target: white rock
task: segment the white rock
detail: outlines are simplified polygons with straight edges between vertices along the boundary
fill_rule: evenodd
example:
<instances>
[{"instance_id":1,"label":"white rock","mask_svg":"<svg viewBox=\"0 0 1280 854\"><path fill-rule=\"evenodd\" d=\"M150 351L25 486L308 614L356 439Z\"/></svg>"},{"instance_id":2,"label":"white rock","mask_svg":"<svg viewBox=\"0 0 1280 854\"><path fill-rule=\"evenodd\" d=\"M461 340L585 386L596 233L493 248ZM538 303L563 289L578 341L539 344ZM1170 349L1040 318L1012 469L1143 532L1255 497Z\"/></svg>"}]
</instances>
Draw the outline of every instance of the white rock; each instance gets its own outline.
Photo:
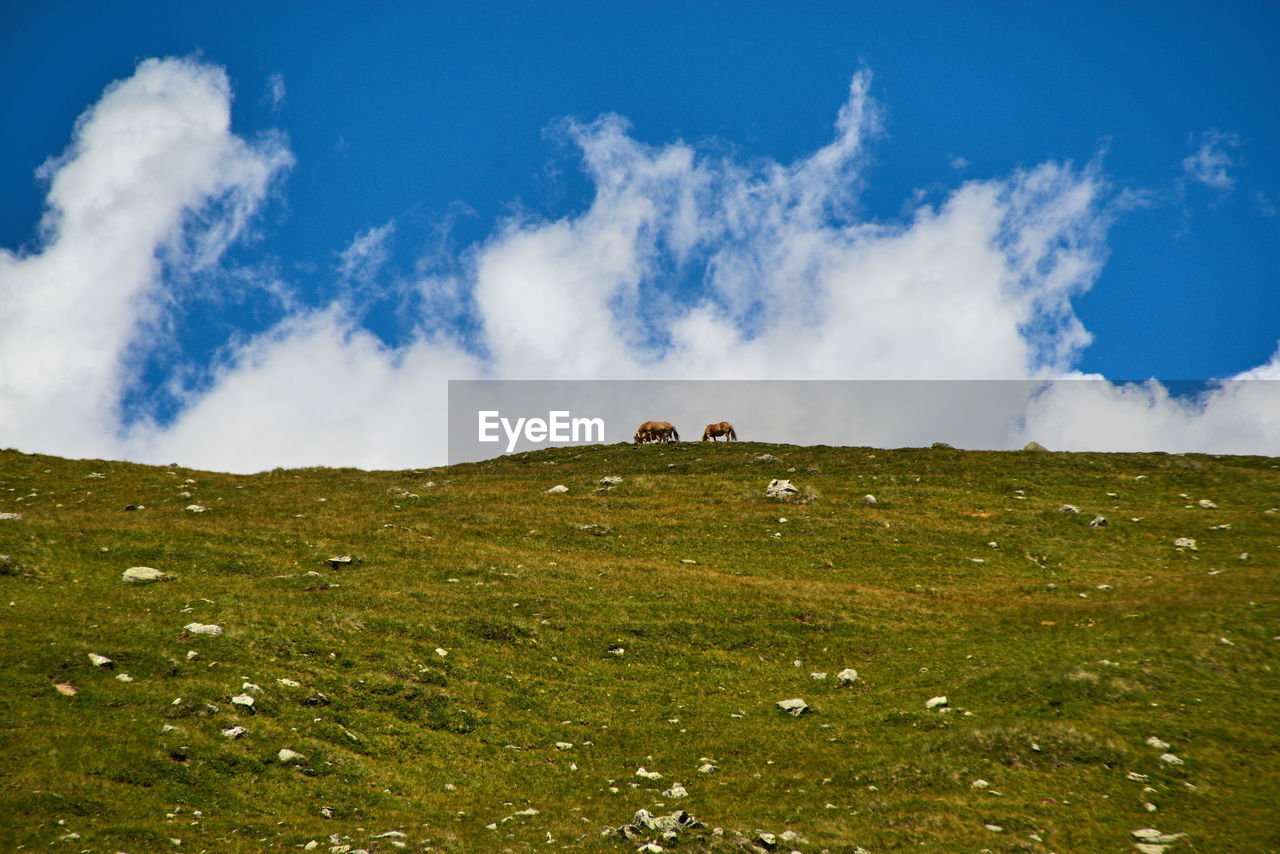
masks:
<instances>
[{"instance_id":1,"label":"white rock","mask_svg":"<svg viewBox=\"0 0 1280 854\"><path fill-rule=\"evenodd\" d=\"M816 680L826 680L829 675L825 672L810 672L810 678Z\"/></svg>"},{"instance_id":2,"label":"white rock","mask_svg":"<svg viewBox=\"0 0 1280 854\"><path fill-rule=\"evenodd\" d=\"M687 797L688 793L681 783L676 782L671 787L663 792L663 797L671 799L677 799Z\"/></svg>"},{"instance_id":3,"label":"white rock","mask_svg":"<svg viewBox=\"0 0 1280 854\"><path fill-rule=\"evenodd\" d=\"M187 661L192 661L198 658L199 654L196 650L189 650L186 655Z\"/></svg>"},{"instance_id":4,"label":"white rock","mask_svg":"<svg viewBox=\"0 0 1280 854\"><path fill-rule=\"evenodd\" d=\"M157 569L149 567L132 567L125 570L122 576L122 580L126 583L137 584L145 584L155 582L164 578L164 573Z\"/></svg>"},{"instance_id":5,"label":"white rock","mask_svg":"<svg viewBox=\"0 0 1280 854\"><path fill-rule=\"evenodd\" d=\"M865 494L862 499L862 503L869 506L878 504L876 497L870 494Z\"/></svg>"},{"instance_id":6,"label":"white rock","mask_svg":"<svg viewBox=\"0 0 1280 854\"><path fill-rule=\"evenodd\" d=\"M294 680L286 678L277 678L277 683L283 686L291 688L296 688L301 687L300 683Z\"/></svg>"},{"instance_id":7,"label":"white rock","mask_svg":"<svg viewBox=\"0 0 1280 854\"><path fill-rule=\"evenodd\" d=\"M318 841L313 839L303 846L304 850L311 851L316 849L319 845Z\"/></svg>"},{"instance_id":8,"label":"white rock","mask_svg":"<svg viewBox=\"0 0 1280 854\"><path fill-rule=\"evenodd\" d=\"M1197 503L1201 508L1206 509L1217 509L1218 506L1212 500L1206 499L1200 499Z\"/></svg>"},{"instance_id":9,"label":"white rock","mask_svg":"<svg viewBox=\"0 0 1280 854\"><path fill-rule=\"evenodd\" d=\"M653 780L661 779L662 775L658 772L652 772L648 771L642 766L635 772L635 776Z\"/></svg>"},{"instance_id":10,"label":"white rock","mask_svg":"<svg viewBox=\"0 0 1280 854\"><path fill-rule=\"evenodd\" d=\"M1146 811L1154 813L1154 812L1158 811L1158 807L1154 804L1150 802L1144 802L1143 806Z\"/></svg>"},{"instance_id":11,"label":"white rock","mask_svg":"<svg viewBox=\"0 0 1280 854\"><path fill-rule=\"evenodd\" d=\"M187 506L186 506L185 510L189 512L196 513L202 513L207 511L207 507L197 504L192 504Z\"/></svg>"},{"instance_id":12,"label":"white rock","mask_svg":"<svg viewBox=\"0 0 1280 854\"><path fill-rule=\"evenodd\" d=\"M1167 750L1170 748L1170 744L1154 736L1146 738L1146 744L1154 748L1161 750Z\"/></svg>"},{"instance_id":13,"label":"white rock","mask_svg":"<svg viewBox=\"0 0 1280 854\"><path fill-rule=\"evenodd\" d=\"M985 826L989 831L998 833L1003 831L1003 827L997 825L991 824L986 824Z\"/></svg>"},{"instance_id":14,"label":"white rock","mask_svg":"<svg viewBox=\"0 0 1280 854\"><path fill-rule=\"evenodd\" d=\"M546 493L551 494L558 494L567 493L569 490L567 486L561 485L556 485L546 490Z\"/></svg>"},{"instance_id":15,"label":"white rock","mask_svg":"<svg viewBox=\"0 0 1280 854\"><path fill-rule=\"evenodd\" d=\"M240 694L232 697L231 701L233 705L243 707L252 710L255 702L255 698L247 694Z\"/></svg>"},{"instance_id":16,"label":"white rock","mask_svg":"<svg viewBox=\"0 0 1280 854\"><path fill-rule=\"evenodd\" d=\"M572 749L574 745L572 743L560 741L555 744L556 748L560 750L567 750Z\"/></svg>"},{"instance_id":17,"label":"white rock","mask_svg":"<svg viewBox=\"0 0 1280 854\"><path fill-rule=\"evenodd\" d=\"M975 788L982 789L988 788L989 783L983 779L979 778L974 780L971 784L971 788Z\"/></svg>"},{"instance_id":18,"label":"white rock","mask_svg":"<svg viewBox=\"0 0 1280 854\"><path fill-rule=\"evenodd\" d=\"M707 762L698 768L699 773L708 774L716 772L719 769L714 764Z\"/></svg>"},{"instance_id":19,"label":"white rock","mask_svg":"<svg viewBox=\"0 0 1280 854\"><path fill-rule=\"evenodd\" d=\"M782 498L796 494L800 491L788 480L782 479L774 479L767 485L765 493L767 497L778 498Z\"/></svg>"},{"instance_id":20,"label":"white rock","mask_svg":"<svg viewBox=\"0 0 1280 854\"><path fill-rule=\"evenodd\" d=\"M934 696L925 702L926 709L932 709L947 706L948 704L948 700L946 696Z\"/></svg>"},{"instance_id":21,"label":"white rock","mask_svg":"<svg viewBox=\"0 0 1280 854\"><path fill-rule=\"evenodd\" d=\"M1160 761L1170 765L1183 765L1184 763L1182 759L1171 753L1164 753L1159 757Z\"/></svg>"},{"instance_id":22,"label":"white rock","mask_svg":"<svg viewBox=\"0 0 1280 854\"><path fill-rule=\"evenodd\" d=\"M358 560L351 555L342 555L338 556L332 556L322 562L334 569L348 568L354 566Z\"/></svg>"},{"instance_id":23,"label":"white rock","mask_svg":"<svg viewBox=\"0 0 1280 854\"><path fill-rule=\"evenodd\" d=\"M134 681L133 678L126 673L119 673L115 678L119 681L127 683Z\"/></svg>"},{"instance_id":24,"label":"white rock","mask_svg":"<svg viewBox=\"0 0 1280 854\"><path fill-rule=\"evenodd\" d=\"M248 731L243 727L238 725L227 728L221 729L221 734L226 737L233 739L243 736Z\"/></svg>"},{"instance_id":25,"label":"white rock","mask_svg":"<svg viewBox=\"0 0 1280 854\"><path fill-rule=\"evenodd\" d=\"M105 656L94 653L87 653L90 660L95 667L113 667L113 660Z\"/></svg>"},{"instance_id":26,"label":"white rock","mask_svg":"<svg viewBox=\"0 0 1280 854\"><path fill-rule=\"evenodd\" d=\"M258 694L262 692L262 688L255 683L246 681L242 685L242 691Z\"/></svg>"},{"instance_id":27,"label":"white rock","mask_svg":"<svg viewBox=\"0 0 1280 854\"><path fill-rule=\"evenodd\" d=\"M184 626L185 631L194 634L216 636L222 634L224 630L220 625L212 624L205 624L197 622L193 622Z\"/></svg>"},{"instance_id":28,"label":"white rock","mask_svg":"<svg viewBox=\"0 0 1280 854\"><path fill-rule=\"evenodd\" d=\"M1068 504L1063 504L1058 509L1058 513L1069 514L1077 514L1081 511L1078 507Z\"/></svg>"},{"instance_id":29,"label":"white rock","mask_svg":"<svg viewBox=\"0 0 1280 854\"><path fill-rule=\"evenodd\" d=\"M1162 832L1154 828L1144 828L1130 832L1136 838L1148 843L1159 845L1166 845L1174 843L1179 839L1185 837L1186 833L1181 833L1171 834Z\"/></svg>"},{"instance_id":30,"label":"white rock","mask_svg":"<svg viewBox=\"0 0 1280 854\"><path fill-rule=\"evenodd\" d=\"M599 485L604 486L609 486L618 485L623 482L623 478L619 476L605 476L600 479Z\"/></svg>"},{"instance_id":31,"label":"white rock","mask_svg":"<svg viewBox=\"0 0 1280 854\"><path fill-rule=\"evenodd\" d=\"M1109 521L1104 517L1100 515L1096 515L1090 522L1088 527L1093 528L1109 528Z\"/></svg>"},{"instance_id":32,"label":"white rock","mask_svg":"<svg viewBox=\"0 0 1280 854\"><path fill-rule=\"evenodd\" d=\"M0 521L17 521L23 518L22 514L13 512L0 512Z\"/></svg>"},{"instance_id":33,"label":"white rock","mask_svg":"<svg viewBox=\"0 0 1280 854\"><path fill-rule=\"evenodd\" d=\"M448 651L442 648L438 647L434 650L438 656L442 658L446 657L448 655Z\"/></svg>"},{"instance_id":34,"label":"white rock","mask_svg":"<svg viewBox=\"0 0 1280 854\"><path fill-rule=\"evenodd\" d=\"M1198 550L1195 538L1189 538L1183 537L1175 539L1173 544L1175 548L1181 549L1185 548L1194 551Z\"/></svg>"},{"instance_id":35,"label":"white rock","mask_svg":"<svg viewBox=\"0 0 1280 854\"><path fill-rule=\"evenodd\" d=\"M836 674L836 678L845 684L850 684L857 680L858 676L857 671L851 668L846 668Z\"/></svg>"},{"instance_id":36,"label":"white rock","mask_svg":"<svg viewBox=\"0 0 1280 854\"><path fill-rule=\"evenodd\" d=\"M289 762L306 760L304 755L288 748L283 748L278 752L277 757L280 762Z\"/></svg>"},{"instance_id":37,"label":"white rock","mask_svg":"<svg viewBox=\"0 0 1280 854\"><path fill-rule=\"evenodd\" d=\"M809 709L808 704L800 697L776 702L776 706L787 713L798 717Z\"/></svg>"}]
</instances>

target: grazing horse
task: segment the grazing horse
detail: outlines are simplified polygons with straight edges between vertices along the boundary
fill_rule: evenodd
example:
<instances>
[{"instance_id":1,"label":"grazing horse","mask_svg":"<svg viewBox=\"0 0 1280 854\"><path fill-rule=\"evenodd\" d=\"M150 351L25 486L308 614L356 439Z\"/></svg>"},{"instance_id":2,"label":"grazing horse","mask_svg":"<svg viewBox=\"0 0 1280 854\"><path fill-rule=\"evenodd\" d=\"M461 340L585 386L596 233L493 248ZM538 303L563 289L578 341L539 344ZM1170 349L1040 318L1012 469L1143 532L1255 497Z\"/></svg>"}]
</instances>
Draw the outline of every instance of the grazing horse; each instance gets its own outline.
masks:
<instances>
[{"instance_id":1,"label":"grazing horse","mask_svg":"<svg viewBox=\"0 0 1280 854\"><path fill-rule=\"evenodd\" d=\"M731 422L723 421L716 423L708 424L703 434L702 441L715 441L716 437L724 436L727 441L738 440Z\"/></svg>"},{"instance_id":2,"label":"grazing horse","mask_svg":"<svg viewBox=\"0 0 1280 854\"><path fill-rule=\"evenodd\" d=\"M678 441L679 437L675 427L668 422L646 421L638 427L632 443L637 445L653 442L667 442Z\"/></svg>"}]
</instances>

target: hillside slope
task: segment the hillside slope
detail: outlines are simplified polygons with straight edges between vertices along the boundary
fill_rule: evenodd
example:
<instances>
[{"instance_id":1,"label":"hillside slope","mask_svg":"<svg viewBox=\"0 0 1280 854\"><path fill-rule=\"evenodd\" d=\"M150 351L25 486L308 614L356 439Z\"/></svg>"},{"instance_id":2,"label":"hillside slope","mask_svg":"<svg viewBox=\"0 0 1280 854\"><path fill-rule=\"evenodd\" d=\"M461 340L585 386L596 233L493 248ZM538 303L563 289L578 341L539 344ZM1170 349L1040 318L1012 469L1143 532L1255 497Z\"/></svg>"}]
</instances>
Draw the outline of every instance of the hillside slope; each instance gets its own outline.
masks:
<instances>
[{"instance_id":1,"label":"hillside slope","mask_svg":"<svg viewBox=\"0 0 1280 854\"><path fill-rule=\"evenodd\" d=\"M1140 828L1178 835L1168 852L1280 850L1280 469L1268 458L686 444L558 449L434 471L278 470L251 477L0 452L0 625L0 850L157 851L359 850L633 850L646 840L682 850L736 850L772 833L781 851L1132 851ZM642 808L657 816L682 808L704 826L617 833ZM764 497L771 478L790 478L802 492L788 501ZM163 582L126 585L121 573L139 565L163 571ZM775 703L801 697L810 710L793 717ZM191 624L220 625L222 635L198 634Z\"/></svg>"}]
</instances>

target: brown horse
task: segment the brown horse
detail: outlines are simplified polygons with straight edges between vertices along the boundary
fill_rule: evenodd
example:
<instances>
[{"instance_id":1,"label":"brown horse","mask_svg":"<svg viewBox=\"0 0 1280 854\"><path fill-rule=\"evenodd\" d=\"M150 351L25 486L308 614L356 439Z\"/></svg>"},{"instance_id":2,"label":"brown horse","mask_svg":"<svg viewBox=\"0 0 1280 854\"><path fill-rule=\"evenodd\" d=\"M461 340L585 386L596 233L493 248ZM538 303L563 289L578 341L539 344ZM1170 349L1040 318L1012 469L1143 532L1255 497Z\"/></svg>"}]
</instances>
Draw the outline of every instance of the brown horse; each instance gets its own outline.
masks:
<instances>
[{"instance_id":1,"label":"brown horse","mask_svg":"<svg viewBox=\"0 0 1280 854\"><path fill-rule=\"evenodd\" d=\"M639 426L633 440L633 444L644 444L652 442L671 442L679 440L678 433L673 425L668 422L646 421Z\"/></svg>"},{"instance_id":2,"label":"brown horse","mask_svg":"<svg viewBox=\"0 0 1280 854\"><path fill-rule=\"evenodd\" d=\"M703 434L702 441L715 441L716 437L724 436L727 441L738 440L731 422L723 421L718 423L708 424Z\"/></svg>"}]
</instances>

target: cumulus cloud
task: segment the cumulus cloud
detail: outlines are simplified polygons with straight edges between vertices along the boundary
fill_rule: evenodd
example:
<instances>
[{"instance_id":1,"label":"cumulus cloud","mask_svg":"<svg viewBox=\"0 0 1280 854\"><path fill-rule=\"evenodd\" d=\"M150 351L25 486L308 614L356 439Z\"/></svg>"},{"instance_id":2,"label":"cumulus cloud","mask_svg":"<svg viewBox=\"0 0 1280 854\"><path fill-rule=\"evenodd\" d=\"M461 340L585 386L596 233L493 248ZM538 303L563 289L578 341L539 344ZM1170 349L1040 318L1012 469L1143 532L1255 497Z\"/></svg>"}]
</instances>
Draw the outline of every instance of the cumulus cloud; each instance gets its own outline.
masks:
<instances>
[{"instance_id":1,"label":"cumulus cloud","mask_svg":"<svg viewBox=\"0 0 1280 854\"><path fill-rule=\"evenodd\" d=\"M1239 135L1212 130L1201 134L1197 150L1182 161L1183 170L1190 179L1220 191L1230 191L1235 185L1235 179L1228 171L1237 165L1234 151L1240 147Z\"/></svg>"},{"instance_id":2,"label":"cumulus cloud","mask_svg":"<svg viewBox=\"0 0 1280 854\"><path fill-rule=\"evenodd\" d=\"M68 152L42 170L51 185L41 248L28 254L0 253L0 442L63 454L117 456L238 471L311 464L399 467L444 462L448 379L752 378L759 379L1037 380L1070 375L1091 339L1071 303L1094 284L1107 257L1106 234L1127 195L1110 187L1100 163L1047 162L990 179L965 181L935 204L919 203L902 221L869 221L858 207L868 144L884 134L868 71L854 76L829 142L791 164L713 153L678 141L654 146L635 139L621 116L560 123L556 131L577 150L595 193L584 209L554 221L520 213L498 224L491 236L451 258L425 264L408 341L391 348L361 326L359 299L389 258L394 222L358 233L336 257L348 290L331 306L299 306L265 334L227 341L208 385L182 393L182 409L170 425L121 415L120 402L131 381L130 356L146 346L141 334L174 298L166 272L216 265L293 160L281 137L248 142L231 133L226 72L189 60L148 60L80 119ZM962 422L1000 425L991 447L1029 437L1055 448L1170 448L1275 442L1275 408L1251 373L1189 404L1152 386L1022 384L997 394L999 409ZM928 401L955 397L929 393L896 410L858 416L864 434L879 441L927 435ZM1256 376L1280 375L1280 356Z\"/></svg>"},{"instance_id":3,"label":"cumulus cloud","mask_svg":"<svg viewBox=\"0 0 1280 854\"><path fill-rule=\"evenodd\" d=\"M38 175L49 187L38 247L25 253L0 249L0 435L7 444L46 448L70 455L110 452L120 427L119 399L131 382L129 351L145 328L159 317L168 298L162 287L166 264L197 270L213 264L240 235L276 180L294 161L283 139L272 135L251 143L230 133L230 86L224 70L187 59L142 61L133 76L108 87L97 104L80 116L66 152L42 165Z\"/></svg>"}]
</instances>

